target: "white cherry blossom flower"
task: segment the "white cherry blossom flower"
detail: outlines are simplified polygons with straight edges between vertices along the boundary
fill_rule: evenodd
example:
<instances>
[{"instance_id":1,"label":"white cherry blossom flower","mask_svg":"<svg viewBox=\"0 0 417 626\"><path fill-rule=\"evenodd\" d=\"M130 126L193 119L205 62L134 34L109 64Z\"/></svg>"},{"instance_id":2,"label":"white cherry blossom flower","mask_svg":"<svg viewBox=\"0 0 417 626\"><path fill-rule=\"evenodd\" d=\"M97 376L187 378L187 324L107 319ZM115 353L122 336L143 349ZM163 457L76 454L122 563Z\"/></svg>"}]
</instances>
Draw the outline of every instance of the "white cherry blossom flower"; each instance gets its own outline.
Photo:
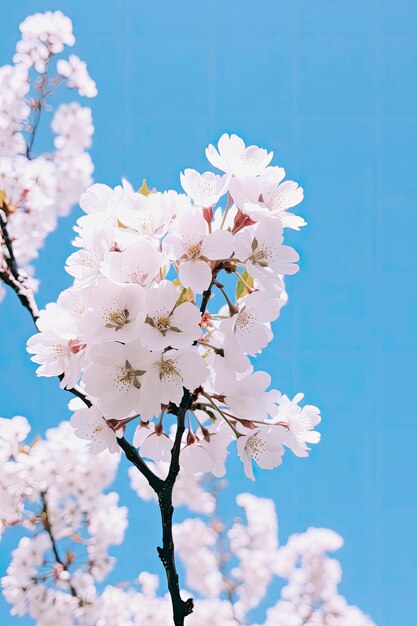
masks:
<instances>
[{"instance_id":1,"label":"white cherry blossom flower","mask_svg":"<svg viewBox=\"0 0 417 626\"><path fill-rule=\"evenodd\" d=\"M279 301L268 294L264 292L257 291L250 294L243 299L239 304L239 309L237 313L229 318L221 322L219 330L225 334L226 340L235 350L254 355L264 348L273 336L268 323L272 321L278 317L280 309Z\"/></svg>"},{"instance_id":2,"label":"white cherry blossom flower","mask_svg":"<svg viewBox=\"0 0 417 626\"><path fill-rule=\"evenodd\" d=\"M124 226L135 231L144 237L154 238L158 240L166 234L169 225L173 216L173 208L170 203L166 201L165 195L160 193L152 193L147 196L137 193L129 195L118 209L117 214L118 220Z\"/></svg>"},{"instance_id":3,"label":"white cherry blossom flower","mask_svg":"<svg viewBox=\"0 0 417 626\"><path fill-rule=\"evenodd\" d=\"M137 341L125 345L115 342L95 345L90 352L91 363L85 370L83 376L83 383L87 394L95 398L98 405L108 417L119 418L126 417L133 412L140 413L142 399L141 386L143 382L143 376L152 361L151 353Z\"/></svg>"},{"instance_id":4,"label":"white cherry blossom flower","mask_svg":"<svg viewBox=\"0 0 417 626\"><path fill-rule=\"evenodd\" d=\"M159 272L161 264L161 255L147 239L143 238L130 245L122 252L109 252L105 257L103 264L103 273L115 282L126 283L132 283L144 286L148 285L153 282Z\"/></svg>"},{"instance_id":5,"label":"white cherry blossom flower","mask_svg":"<svg viewBox=\"0 0 417 626\"><path fill-rule=\"evenodd\" d=\"M90 243L89 248L79 250L73 253L68 257L65 268L68 273L74 277L74 287L81 288L93 284L102 277L102 266L111 245L111 240L108 232L100 232Z\"/></svg>"},{"instance_id":6,"label":"white cherry blossom flower","mask_svg":"<svg viewBox=\"0 0 417 626\"><path fill-rule=\"evenodd\" d=\"M225 475L226 471L225 465L228 454L228 447L235 438L230 428L222 421L215 425L211 425L206 428L204 433L200 428L192 436L188 437L186 445L181 449L180 460L181 467L187 472L210 472L217 477L221 477Z\"/></svg>"},{"instance_id":7,"label":"white cherry blossom flower","mask_svg":"<svg viewBox=\"0 0 417 626\"><path fill-rule=\"evenodd\" d=\"M195 347L179 350L169 350L160 354L156 353L152 364L147 370L143 377L141 390L142 396L142 409L141 414L144 419L149 419L160 412L161 404L167 405L171 402L177 405L181 402L184 388L193 391L206 381L209 369Z\"/></svg>"},{"instance_id":8,"label":"white cherry blossom flower","mask_svg":"<svg viewBox=\"0 0 417 626\"><path fill-rule=\"evenodd\" d=\"M195 170L191 169L186 169L180 175L181 184L184 190L197 206L206 207L210 207L218 202L219 198L227 192L231 179L231 175L226 174L222 176L209 172L201 174Z\"/></svg>"},{"instance_id":9,"label":"white cherry blossom flower","mask_svg":"<svg viewBox=\"0 0 417 626\"><path fill-rule=\"evenodd\" d=\"M277 414L272 418L272 422L286 425L288 430L284 442L293 452L296 456L303 457L308 456L309 449L307 444L317 444L320 440L320 433L313 429L321 422L320 410L316 407L312 405L299 406L299 402L303 399L304 394L298 393L291 401L286 395L282 395L279 401L279 408Z\"/></svg>"},{"instance_id":10,"label":"white cherry blossom flower","mask_svg":"<svg viewBox=\"0 0 417 626\"><path fill-rule=\"evenodd\" d=\"M253 460L263 469L273 469L281 464L284 451L283 443L285 436L285 429L280 426L270 426L266 425L251 429L245 429L246 433L238 438L237 445L238 453L244 465L244 469L246 476L252 480L255 480L252 464Z\"/></svg>"},{"instance_id":11,"label":"white cherry blossom flower","mask_svg":"<svg viewBox=\"0 0 417 626\"><path fill-rule=\"evenodd\" d=\"M155 426L156 425L152 422L147 423L141 422L135 432L133 440L133 445L140 449L141 456L148 458L155 462L162 461L170 461L172 448L174 442L163 430L159 425Z\"/></svg>"},{"instance_id":12,"label":"white cherry blossom flower","mask_svg":"<svg viewBox=\"0 0 417 626\"><path fill-rule=\"evenodd\" d=\"M87 290L70 288L61 292L56 303L50 303L46 305L45 309L41 310L36 324L39 330L43 332L51 331L63 338L70 339L78 335L79 325L86 312L88 307L86 298L89 294Z\"/></svg>"},{"instance_id":13,"label":"white cherry blossom flower","mask_svg":"<svg viewBox=\"0 0 417 626\"><path fill-rule=\"evenodd\" d=\"M179 279L184 287L190 287L195 293L201 293L209 287L212 275L209 261L217 261L229 258L233 251L233 237L231 233L221 230L209 233L206 221L200 211L196 210L186 215L182 216L175 221L175 231L167 236L164 241L164 249L169 259L179 261Z\"/></svg>"},{"instance_id":14,"label":"white cherry blossom flower","mask_svg":"<svg viewBox=\"0 0 417 626\"><path fill-rule=\"evenodd\" d=\"M0 417L0 430L1 434L0 441L0 462L7 462L11 456L15 456L18 452L20 443L26 438L31 429L28 421L25 417L19 416L14 416L13 418L7 419Z\"/></svg>"},{"instance_id":15,"label":"white cherry blossom flower","mask_svg":"<svg viewBox=\"0 0 417 626\"><path fill-rule=\"evenodd\" d=\"M234 134L231 135L223 134L218 143L218 151L213 145L209 145L206 151L207 158L212 165L225 172L232 174L237 177L254 176L261 174L269 164L273 156L273 152L268 153L266 150L253 145L246 147L242 139Z\"/></svg>"},{"instance_id":16,"label":"white cherry blossom flower","mask_svg":"<svg viewBox=\"0 0 417 626\"><path fill-rule=\"evenodd\" d=\"M257 371L235 380L231 378L223 383L222 393L224 393L226 401L233 413L238 417L261 420L265 419L270 415L276 414L276 404L281 394L276 390L267 391L272 379L268 373L261 371Z\"/></svg>"},{"instance_id":17,"label":"white cherry blossom flower","mask_svg":"<svg viewBox=\"0 0 417 626\"><path fill-rule=\"evenodd\" d=\"M114 189L102 183L95 183L88 188L82 195L79 202L80 206L86 214L90 214L101 215L107 218L111 218L112 222L114 222L117 210L120 205L123 201L124 195L124 191L122 187L118 186Z\"/></svg>"},{"instance_id":18,"label":"white cherry blossom flower","mask_svg":"<svg viewBox=\"0 0 417 626\"><path fill-rule=\"evenodd\" d=\"M247 271L253 278L257 279L267 289L279 280L279 274L295 274L299 268L295 263L300 258L293 248L282 244L283 238L283 227L279 220L270 218L261 222L255 226L241 230L235 237L235 256L244 263Z\"/></svg>"},{"instance_id":19,"label":"white cherry blossom flower","mask_svg":"<svg viewBox=\"0 0 417 626\"><path fill-rule=\"evenodd\" d=\"M110 428L99 408L94 406L87 408L83 408L75 412L72 416L70 421L75 431L75 435L90 442L90 450L94 455L107 449L113 453L119 452L119 448L115 432Z\"/></svg>"},{"instance_id":20,"label":"white cherry blossom flower","mask_svg":"<svg viewBox=\"0 0 417 626\"><path fill-rule=\"evenodd\" d=\"M253 221L259 221L274 216L280 219L283 225L298 230L307 223L304 219L289 212L288 209L297 205L303 200L304 196L303 190L295 181L286 181L277 186L271 184L264 187L258 203L248 202L244 204L244 211Z\"/></svg>"},{"instance_id":21,"label":"white cherry blossom flower","mask_svg":"<svg viewBox=\"0 0 417 626\"><path fill-rule=\"evenodd\" d=\"M80 335L91 342L112 341L128 342L138 338L142 326L146 317L146 297L144 288L139 285L131 284L120 285L104 278L91 292L88 304L88 309L78 327Z\"/></svg>"},{"instance_id":22,"label":"white cherry blossom flower","mask_svg":"<svg viewBox=\"0 0 417 626\"><path fill-rule=\"evenodd\" d=\"M233 177L230 184L229 192L239 210L243 211L244 205L248 202L258 203L261 195L262 197L265 188L272 184L275 187L285 178L285 169L275 166L268 166L260 176L250 176L237 178Z\"/></svg>"},{"instance_id":23,"label":"white cherry blossom flower","mask_svg":"<svg viewBox=\"0 0 417 626\"><path fill-rule=\"evenodd\" d=\"M76 337L69 339L63 338L51 331L34 334L27 342L27 351L32 355L31 360L40 365L36 371L37 375L49 377L63 375L61 386L67 388L71 388L75 386L80 376L84 358L84 350L86 346Z\"/></svg>"},{"instance_id":24,"label":"white cherry blossom flower","mask_svg":"<svg viewBox=\"0 0 417 626\"><path fill-rule=\"evenodd\" d=\"M172 282L162 281L147 292L147 304L148 308L146 322L141 331L141 340L143 344L153 350L161 350L166 347L179 348L184 348L190 345L201 336L200 320L201 315L197 307L190 302L183 302L177 307L178 293Z\"/></svg>"},{"instance_id":25,"label":"white cherry blossom flower","mask_svg":"<svg viewBox=\"0 0 417 626\"><path fill-rule=\"evenodd\" d=\"M230 193L238 208L256 222L271 217L279 218L284 226L298 230L307 223L301 217L291 213L287 210L297 205L303 200L303 189L293 181L287 181L281 182L285 175L284 169L277 167L268 167L262 175L255 177L233 178L230 185Z\"/></svg>"}]
</instances>

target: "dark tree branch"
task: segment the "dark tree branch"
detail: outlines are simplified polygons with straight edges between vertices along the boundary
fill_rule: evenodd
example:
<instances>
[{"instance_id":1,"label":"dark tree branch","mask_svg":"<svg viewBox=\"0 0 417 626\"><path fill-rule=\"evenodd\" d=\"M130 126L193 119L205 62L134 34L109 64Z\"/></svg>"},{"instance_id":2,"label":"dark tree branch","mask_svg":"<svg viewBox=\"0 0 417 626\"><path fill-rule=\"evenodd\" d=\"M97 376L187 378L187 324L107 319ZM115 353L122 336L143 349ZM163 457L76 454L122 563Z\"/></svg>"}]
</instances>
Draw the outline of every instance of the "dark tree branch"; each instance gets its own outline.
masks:
<instances>
[{"instance_id":1,"label":"dark tree branch","mask_svg":"<svg viewBox=\"0 0 417 626\"><path fill-rule=\"evenodd\" d=\"M159 493L157 491L162 524L162 547L158 547L158 553L166 573L167 581L172 603L173 613L173 617L175 626L183 626L185 617L192 612L194 604L191 597L185 601L181 597L180 593L179 580L175 560L175 553L172 529L172 521L174 509L172 502L173 489L180 469L179 460L182 439L185 429L185 416L193 401L193 397L188 390L184 389L183 397L179 409L177 417L177 430L175 439L171 454L171 460L168 474Z\"/></svg>"},{"instance_id":2,"label":"dark tree branch","mask_svg":"<svg viewBox=\"0 0 417 626\"><path fill-rule=\"evenodd\" d=\"M0 278L15 291L22 304L29 312L35 323L38 317L39 313L32 290L27 283L27 278L20 273L14 253L12 242L7 227L7 206L4 201L0 210L0 237L4 247L4 259L6 266L0 270Z\"/></svg>"},{"instance_id":3,"label":"dark tree branch","mask_svg":"<svg viewBox=\"0 0 417 626\"><path fill-rule=\"evenodd\" d=\"M160 491L156 491L158 498L162 524L162 547L158 547L158 553L166 572L167 581L172 603L174 622L175 626L183 626L185 617L193 611L194 604L191 597L185 601L181 598L178 575L175 560L175 552L172 531L172 521L174 510L172 499L173 489L180 470L180 453L182 440L185 429L185 416L195 400L195 396L185 388L177 414L177 428L175 440L171 453L171 460L168 474ZM212 279L208 288L203 294L200 309L201 316L205 313L218 272L223 268L220 262L212 269Z\"/></svg>"},{"instance_id":4,"label":"dark tree branch","mask_svg":"<svg viewBox=\"0 0 417 626\"><path fill-rule=\"evenodd\" d=\"M12 275L15 279L19 279L19 273L13 249L12 242L9 235L7 227L7 214L8 208L4 200L0 212L0 222L1 234L6 250L7 255L6 260L7 265Z\"/></svg>"},{"instance_id":5,"label":"dark tree branch","mask_svg":"<svg viewBox=\"0 0 417 626\"><path fill-rule=\"evenodd\" d=\"M117 439L119 445L124 452L126 457L144 476L157 495L163 487L164 481L157 476L144 461L137 451L138 450L123 437Z\"/></svg>"}]
</instances>

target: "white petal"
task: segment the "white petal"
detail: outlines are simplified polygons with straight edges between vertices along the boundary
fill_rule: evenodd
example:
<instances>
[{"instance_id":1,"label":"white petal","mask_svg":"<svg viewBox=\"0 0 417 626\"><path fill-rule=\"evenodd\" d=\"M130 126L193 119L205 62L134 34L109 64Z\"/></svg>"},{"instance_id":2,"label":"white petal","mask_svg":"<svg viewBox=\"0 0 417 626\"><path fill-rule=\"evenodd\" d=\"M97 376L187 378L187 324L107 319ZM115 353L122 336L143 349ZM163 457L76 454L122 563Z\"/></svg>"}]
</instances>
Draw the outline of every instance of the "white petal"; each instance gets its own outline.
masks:
<instances>
[{"instance_id":1,"label":"white petal","mask_svg":"<svg viewBox=\"0 0 417 626\"><path fill-rule=\"evenodd\" d=\"M189 287L196 293L203 293L210 285L212 274L211 270L207 262L199 259L195 260L190 260L180 263L179 268L179 277L181 284L185 287Z\"/></svg>"}]
</instances>

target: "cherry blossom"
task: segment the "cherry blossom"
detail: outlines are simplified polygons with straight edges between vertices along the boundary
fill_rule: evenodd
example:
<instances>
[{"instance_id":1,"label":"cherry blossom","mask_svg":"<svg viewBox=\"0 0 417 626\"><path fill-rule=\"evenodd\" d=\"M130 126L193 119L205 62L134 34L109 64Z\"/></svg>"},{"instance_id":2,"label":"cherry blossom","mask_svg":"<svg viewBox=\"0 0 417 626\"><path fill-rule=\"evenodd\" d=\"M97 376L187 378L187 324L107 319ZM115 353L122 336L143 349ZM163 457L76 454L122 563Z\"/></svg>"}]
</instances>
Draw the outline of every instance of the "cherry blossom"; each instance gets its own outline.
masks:
<instances>
[{"instance_id":1,"label":"cherry blossom","mask_svg":"<svg viewBox=\"0 0 417 626\"><path fill-rule=\"evenodd\" d=\"M234 134L231 135L223 134L218 143L218 151L212 144L207 148L206 153L207 158L212 165L225 172L232 174L237 177L254 176L261 174L269 164L273 157L273 153L255 146L246 147L242 139Z\"/></svg>"},{"instance_id":2,"label":"cherry blossom","mask_svg":"<svg viewBox=\"0 0 417 626\"><path fill-rule=\"evenodd\" d=\"M151 352L142 346L138 340L125 345L117 342L98 344L91 349L90 354L91 363L85 370L83 377L83 382L86 392L89 396L97 398L97 403L107 416L120 418L128 416L132 412L138 412L143 401L143 394L141 390L144 375L152 361Z\"/></svg>"},{"instance_id":3,"label":"cherry blossom","mask_svg":"<svg viewBox=\"0 0 417 626\"><path fill-rule=\"evenodd\" d=\"M60 105L52 115L53 150L36 155L39 115L50 103L52 88L62 85L94 98L98 89L79 56L54 58L75 43L71 20L58 11L32 15L23 21L13 66L0 67L0 277L4 285L16 292L40 331L28 340L27 348L40 376L59 376L61 384L77 397L70 402L71 420L47 431L45 437L28 439L30 427L25 417L0 418L0 533L18 526L20 535L1 585L13 615L28 615L41 626L81 624L107 626L154 626L174 622L203 626L249 624L251 610L261 604L275 575L287 581L275 605L268 609L263 626L318 624L373 626L370 620L338 594L341 566L326 554L341 547L342 539L327 529L310 529L279 546L277 516L272 501L241 493L236 502L246 516L226 525L221 518L218 491L224 487L228 456L232 451L240 457L246 477L255 480L254 464L269 471L280 465L287 447L298 457L308 456L310 444L319 443L320 410L312 405L299 406L304 394L297 394L292 400L271 386L271 375L257 369L257 356L273 338L273 323L288 300L283 277L298 272L298 253L284 243L285 228L300 229L306 221L289 211L303 200L304 190L277 165L271 165L273 153L226 133L205 151L210 164L225 174L184 169L177 181L185 193L158 191L145 183L123 181L114 188L92 181L93 164L87 151L94 131L91 110L73 102ZM133 488L143 500L158 502L163 522L163 539L159 554L166 571L170 594L160 595L158 577L147 571L117 586L103 584L115 562L108 549L122 543L127 524L127 509L119 505L118 493L109 491L122 451L132 463L129 474ZM37 283L32 264L49 233L78 200L84 214L75 222L74 252L65 265L74 283L39 312L33 295ZM192 600L183 600L178 587L171 530L185 571L186 586L198 594L191 616ZM173 506L185 506L198 515L172 525Z\"/></svg>"},{"instance_id":4,"label":"cherry blossom","mask_svg":"<svg viewBox=\"0 0 417 626\"><path fill-rule=\"evenodd\" d=\"M220 176L210 172L206 172L202 174L192 169L186 169L180 176L181 184L184 190L197 206L206 207L210 207L218 202L219 198L227 192L231 179L231 175L226 175Z\"/></svg>"},{"instance_id":5,"label":"cherry blossom","mask_svg":"<svg viewBox=\"0 0 417 626\"><path fill-rule=\"evenodd\" d=\"M321 422L320 410L316 407L312 405L306 405L301 408L298 403L303 399L304 394L299 393L291 400L284 394L279 400L279 408L277 413L272 420L275 423L280 423L287 426L288 431L285 440L285 444L298 456L303 457L308 456L308 443L312 443L317 444L320 440L320 433L313 429Z\"/></svg>"},{"instance_id":6,"label":"cherry blossom","mask_svg":"<svg viewBox=\"0 0 417 626\"><path fill-rule=\"evenodd\" d=\"M164 193L154 192L146 196L141 194L131 194L118 209L118 219L123 225L145 237L148 237L152 239L159 240L166 234L171 221L176 216L190 210L192 205L190 199L183 194L179 194L173 191L169 191Z\"/></svg>"},{"instance_id":7,"label":"cherry blossom","mask_svg":"<svg viewBox=\"0 0 417 626\"><path fill-rule=\"evenodd\" d=\"M92 342L113 341L128 342L138 338L142 326L146 317L146 298L144 290L141 286L136 284L116 285L110 281L104 279L91 292L88 307L79 325L81 335L86 337Z\"/></svg>"},{"instance_id":8,"label":"cherry blossom","mask_svg":"<svg viewBox=\"0 0 417 626\"><path fill-rule=\"evenodd\" d=\"M91 78L88 73L86 63L80 60L78 56L74 55L70 55L68 61L60 59L57 64L57 70L60 75L68 79L68 86L71 88L77 88L81 96L94 97L97 95L96 83Z\"/></svg>"},{"instance_id":9,"label":"cherry blossom","mask_svg":"<svg viewBox=\"0 0 417 626\"><path fill-rule=\"evenodd\" d=\"M140 449L141 455L154 461L166 461L170 459L170 456L174 441L164 432L162 427L158 424L157 426L152 422L141 422L137 428L134 435L133 442L134 446Z\"/></svg>"},{"instance_id":10,"label":"cherry blossom","mask_svg":"<svg viewBox=\"0 0 417 626\"><path fill-rule=\"evenodd\" d=\"M141 332L141 339L144 345L153 350L160 350L167 347L178 348L184 348L190 345L201 336L200 320L201 315L197 307L192 302L183 302L177 305L179 295L172 282L163 281L149 290L147 295L148 305L146 323Z\"/></svg>"},{"instance_id":11,"label":"cherry blossom","mask_svg":"<svg viewBox=\"0 0 417 626\"><path fill-rule=\"evenodd\" d=\"M105 257L103 261L103 273L114 281L122 283L135 283L144 286L148 285L153 282L159 272L161 261L161 255L150 242L145 239L141 238L139 240L129 245L122 252L109 252Z\"/></svg>"},{"instance_id":12,"label":"cherry blossom","mask_svg":"<svg viewBox=\"0 0 417 626\"><path fill-rule=\"evenodd\" d=\"M249 275L258 280L267 289L271 282L277 282L279 274L295 274L299 268L295 263L300 258L293 248L282 244L283 236L282 224L278 221L264 220L255 227L252 232L248 229L240 231L235 237L235 255L243 262Z\"/></svg>"},{"instance_id":13,"label":"cherry blossom","mask_svg":"<svg viewBox=\"0 0 417 626\"><path fill-rule=\"evenodd\" d=\"M110 548L123 542L128 520L126 507L120 506L118 494L112 491L105 493L114 479L120 456L105 449L93 457L88 442L77 437L67 422L47 431L46 437L33 442L28 442L29 426L24 417L1 420L0 450L9 450L10 454L3 457L0 485L3 530L13 539L13 528L19 527L15 548L1 583L3 596L10 606L12 615L27 616L45 626L76 623L135 626L144 619L148 626L172 623L168 597L159 591L159 577L142 570L135 581L102 585L116 562L109 554ZM187 587L199 594L188 622L197 626L216 626L220 621L227 626L248 622L251 610L260 606L276 576L285 585L260 623L264 626L331 622L336 626L374 626L373 621L339 594L338 588L341 578L341 565L327 554L342 547L343 540L336 532L323 528L311 528L303 533L290 535L286 543L280 545L278 539L278 521L273 501L247 493L239 493L235 501L241 512L230 525L221 514L218 495L225 482L205 482L202 476L181 472L176 486L176 506L184 505L199 516L187 517L172 527L177 553L184 567ZM133 466L129 471L133 487L144 501L157 497L142 475ZM76 413L77 431L88 423L99 425L104 416L93 409L81 408ZM8 517L3 514L5 503L14 501L14 515ZM162 477L168 469L169 463L151 464ZM94 438L93 446L104 443Z\"/></svg>"},{"instance_id":14,"label":"cherry blossom","mask_svg":"<svg viewBox=\"0 0 417 626\"><path fill-rule=\"evenodd\" d=\"M223 391L225 396L226 402L235 414L248 419L252 418L261 420L265 419L276 412L276 403L280 396L277 390L267 390L271 382L271 378L268 373L261 371L257 371L235 379L231 378L224 383Z\"/></svg>"},{"instance_id":15,"label":"cherry blossom","mask_svg":"<svg viewBox=\"0 0 417 626\"><path fill-rule=\"evenodd\" d=\"M271 469L276 467L281 464L284 451L283 445L285 436L285 429L280 426L263 426L248 430L238 438L237 445L238 453L243 463L246 476L255 481L252 464L254 460L262 469Z\"/></svg>"},{"instance_id":16,"label":"cherry blossom","mask_svg":"<svg viewBox=\"0 0 417 626\"><path fill-rule=\"evenodd\" d=\"M230 187L230 193L238 208L246 215L256 222L272 217L278 217L284 226L297 230L307 224L302 217L290 213L288 209L298 205L303 199L303 189L294 181L282 181L285 175L284 169L277 167L268 167L262 175L257 177L233 178Z\"/></svg>"},{"instance_id":17,"label":"cherry blossom","mask_svg":"<svg viewBox=\"0 0 417 626\"><path fill-rule=\"evenodd\" d=\"M20 26L22 38L17 44L14 65L0 67L0 205L7 228L9 238L13 243L13 255L26 288L36 290L38 285L32 264L49 233L55 229L59 216L66 216L92 181L93 164L87 150L91 145L91 138L94 131L91 110L74 102L60 105L53 113L51 127L53 132L55 148L36 154L39 116L46 106L53 111L52 96L59 84L69 86L68 80L54 75L54 57L75 42L71 20L59 11L49 12L28 16ZM0 272L9 276L9 268L0 255ZM79 62L87 73L85 63ZM95 95L90 88L89 97ZM0 289L0 298L5 293ZM3 236L0 241L3 247Z\"/></svg>"},{"instance_id":18,"label":"cherry blossom","mask_svg":"<svg viewBox=\"0 0 417 626\"><path fill-rule=\"evenodd\" d=\"M231 233L220 230L208 234L207 225L201 212L196 210L177 218L174 225L175 231L168 235L164 241L164 249L168 257L179 262L178 276L181 283L184 287L189 287L197 293L201 293L209 287L212 275L211 268L208 262L229 258L233 251L233 237Z\"/></svg>"},{"instance_id":19,"label":"cherry blossom","mask_svg":"<svg viewBox=\"0 0 417 626\"><path fill-rule=\"evenodd\" d=\"M187 472L193 473L197 472L210 472L217 477L223 477L226 473L226 460L229 453L228 448L233 440L233 436L230 430L223 421L216 425L209 425L204 431L200 428L194 433L189 433L186 439L186 444L181 450L181 467Z\"/></svg>"},{"instance_id":20,"label":"cherry blossom","mask_svg":"<svg viewBox=\"0 0 417 626\"><path fill-rule=\"evenodd\" d=\"M107 424L100 410L96 407L83 408L75 412L71 418L71 425L74 427L76 436L91 442L90 447L91 452L95 454L107 449L111 452L118 452L119 448L117 444L115 433Z\"/></svg>"},{"instance_id":21,"label":"cherry blossom","mask_svg":"<svg viewBox=\"0 0 417 626\"><path fill-rule=\"evenodd\" d=\"M272 333L267 323L272 321L278 317L280 309L279 300L271 298L266 292L257 291L248 295L239 304L239 311L228 319L221 322L220 329L226 336L226 340L235 350L244 352L253 355L262 350L272 338Z\"/></svg>"},{"instance_id":22,"label":"cherry blossom","mask_svg":"<svg viewBox=\"0 0 417 626\"><path fill-rule=\"evenodd\" d=\"M177 350L170 350L156 355L152 363L143 376L142 387L142 416L148 419L159 413L161 404L167 405L171 402L177 405L181 402L184 387L192 391L204 383L208 375L208 370L206 365L196 349L192 348Z\"/></svg>"},{"instance_id":23,"label":"cherry blossom","mask_svg":"<svg viewBox=\"0 0 417 626\"><path fill-rule=\"evenodd\" d=\"M74 387L80 377L82 362L85 356L84 351L86 345L81 342L78 338L74 336L70 339L63 339L52 331L37 333L29 339L27 343L27 351L32 354L31 360L40 365L36 370L38 375L46 376L50 377L63 375L61 385L68 388Z\"/></svg>"}]
</instances>

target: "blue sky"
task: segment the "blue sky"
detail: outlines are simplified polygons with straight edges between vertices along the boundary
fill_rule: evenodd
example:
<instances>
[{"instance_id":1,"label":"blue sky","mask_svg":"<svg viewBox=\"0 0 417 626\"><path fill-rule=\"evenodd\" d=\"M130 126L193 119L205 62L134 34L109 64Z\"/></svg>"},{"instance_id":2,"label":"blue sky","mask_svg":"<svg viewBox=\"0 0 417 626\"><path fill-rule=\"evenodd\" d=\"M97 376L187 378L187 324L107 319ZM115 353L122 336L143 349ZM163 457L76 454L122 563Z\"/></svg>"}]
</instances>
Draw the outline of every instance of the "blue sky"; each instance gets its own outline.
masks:
<instances>
[{"instance_id":1,"label":"blue sky","mask_svg":"<svg viewBox=\"0 0 417 626\"><path fill-rule=\"evenodd\" d=\"M275 499L280 514L281 538L312 525L334 528L346 539L340 555L344 567L343 594L370 614L379 626L414 626L417 612L416 464L414 448L417 431L416 397L417 315L415 234L417 226L416 146L417 142L417 3L413 0L251 0L150 1L120 0L22 1L4 0L0 5L2 29L1 64L11 59L19 22L32 11L61 9L73 19L78 54L87 61L100 93L92 105L96 130L93 151L97 181L115 185L123 175L137 185L143 177L159 189L179 188L179 171L185 167L206 168L204 147L225 132L237 132L248 142L275 149L276 159L306 190L301 212L310 225L290 240L301 254L301 272L288 280L289 303L276 326L276 341L259 360L259 366L272 371L275 386L290 395L303 390L307 401L322 407L322 442L307 460L287 457L278 471L258 473L256 485L245 479L239 462L229 463L230 487L222 500L225 516L234 515L233 496L242 489ZM2 337L0 363L1 415L26 414L39 432L67 417L66 396L54 380L37 380L23 346L33 327L11 294L0 306ZM123 501L131 505L128 545L118 551L120 579L132 577L142 568L160 571L152 545L158 538L157 512L130 493L123 467L117 480ZM70 283L62 267L70 249L73 215L50 237L37 265L42 283L38 301L43 305ZM5 538L0 564L3 568L13 542ZM0 606L1 624L13 623L3 602Z\"/></svg>"}]
</instances>

